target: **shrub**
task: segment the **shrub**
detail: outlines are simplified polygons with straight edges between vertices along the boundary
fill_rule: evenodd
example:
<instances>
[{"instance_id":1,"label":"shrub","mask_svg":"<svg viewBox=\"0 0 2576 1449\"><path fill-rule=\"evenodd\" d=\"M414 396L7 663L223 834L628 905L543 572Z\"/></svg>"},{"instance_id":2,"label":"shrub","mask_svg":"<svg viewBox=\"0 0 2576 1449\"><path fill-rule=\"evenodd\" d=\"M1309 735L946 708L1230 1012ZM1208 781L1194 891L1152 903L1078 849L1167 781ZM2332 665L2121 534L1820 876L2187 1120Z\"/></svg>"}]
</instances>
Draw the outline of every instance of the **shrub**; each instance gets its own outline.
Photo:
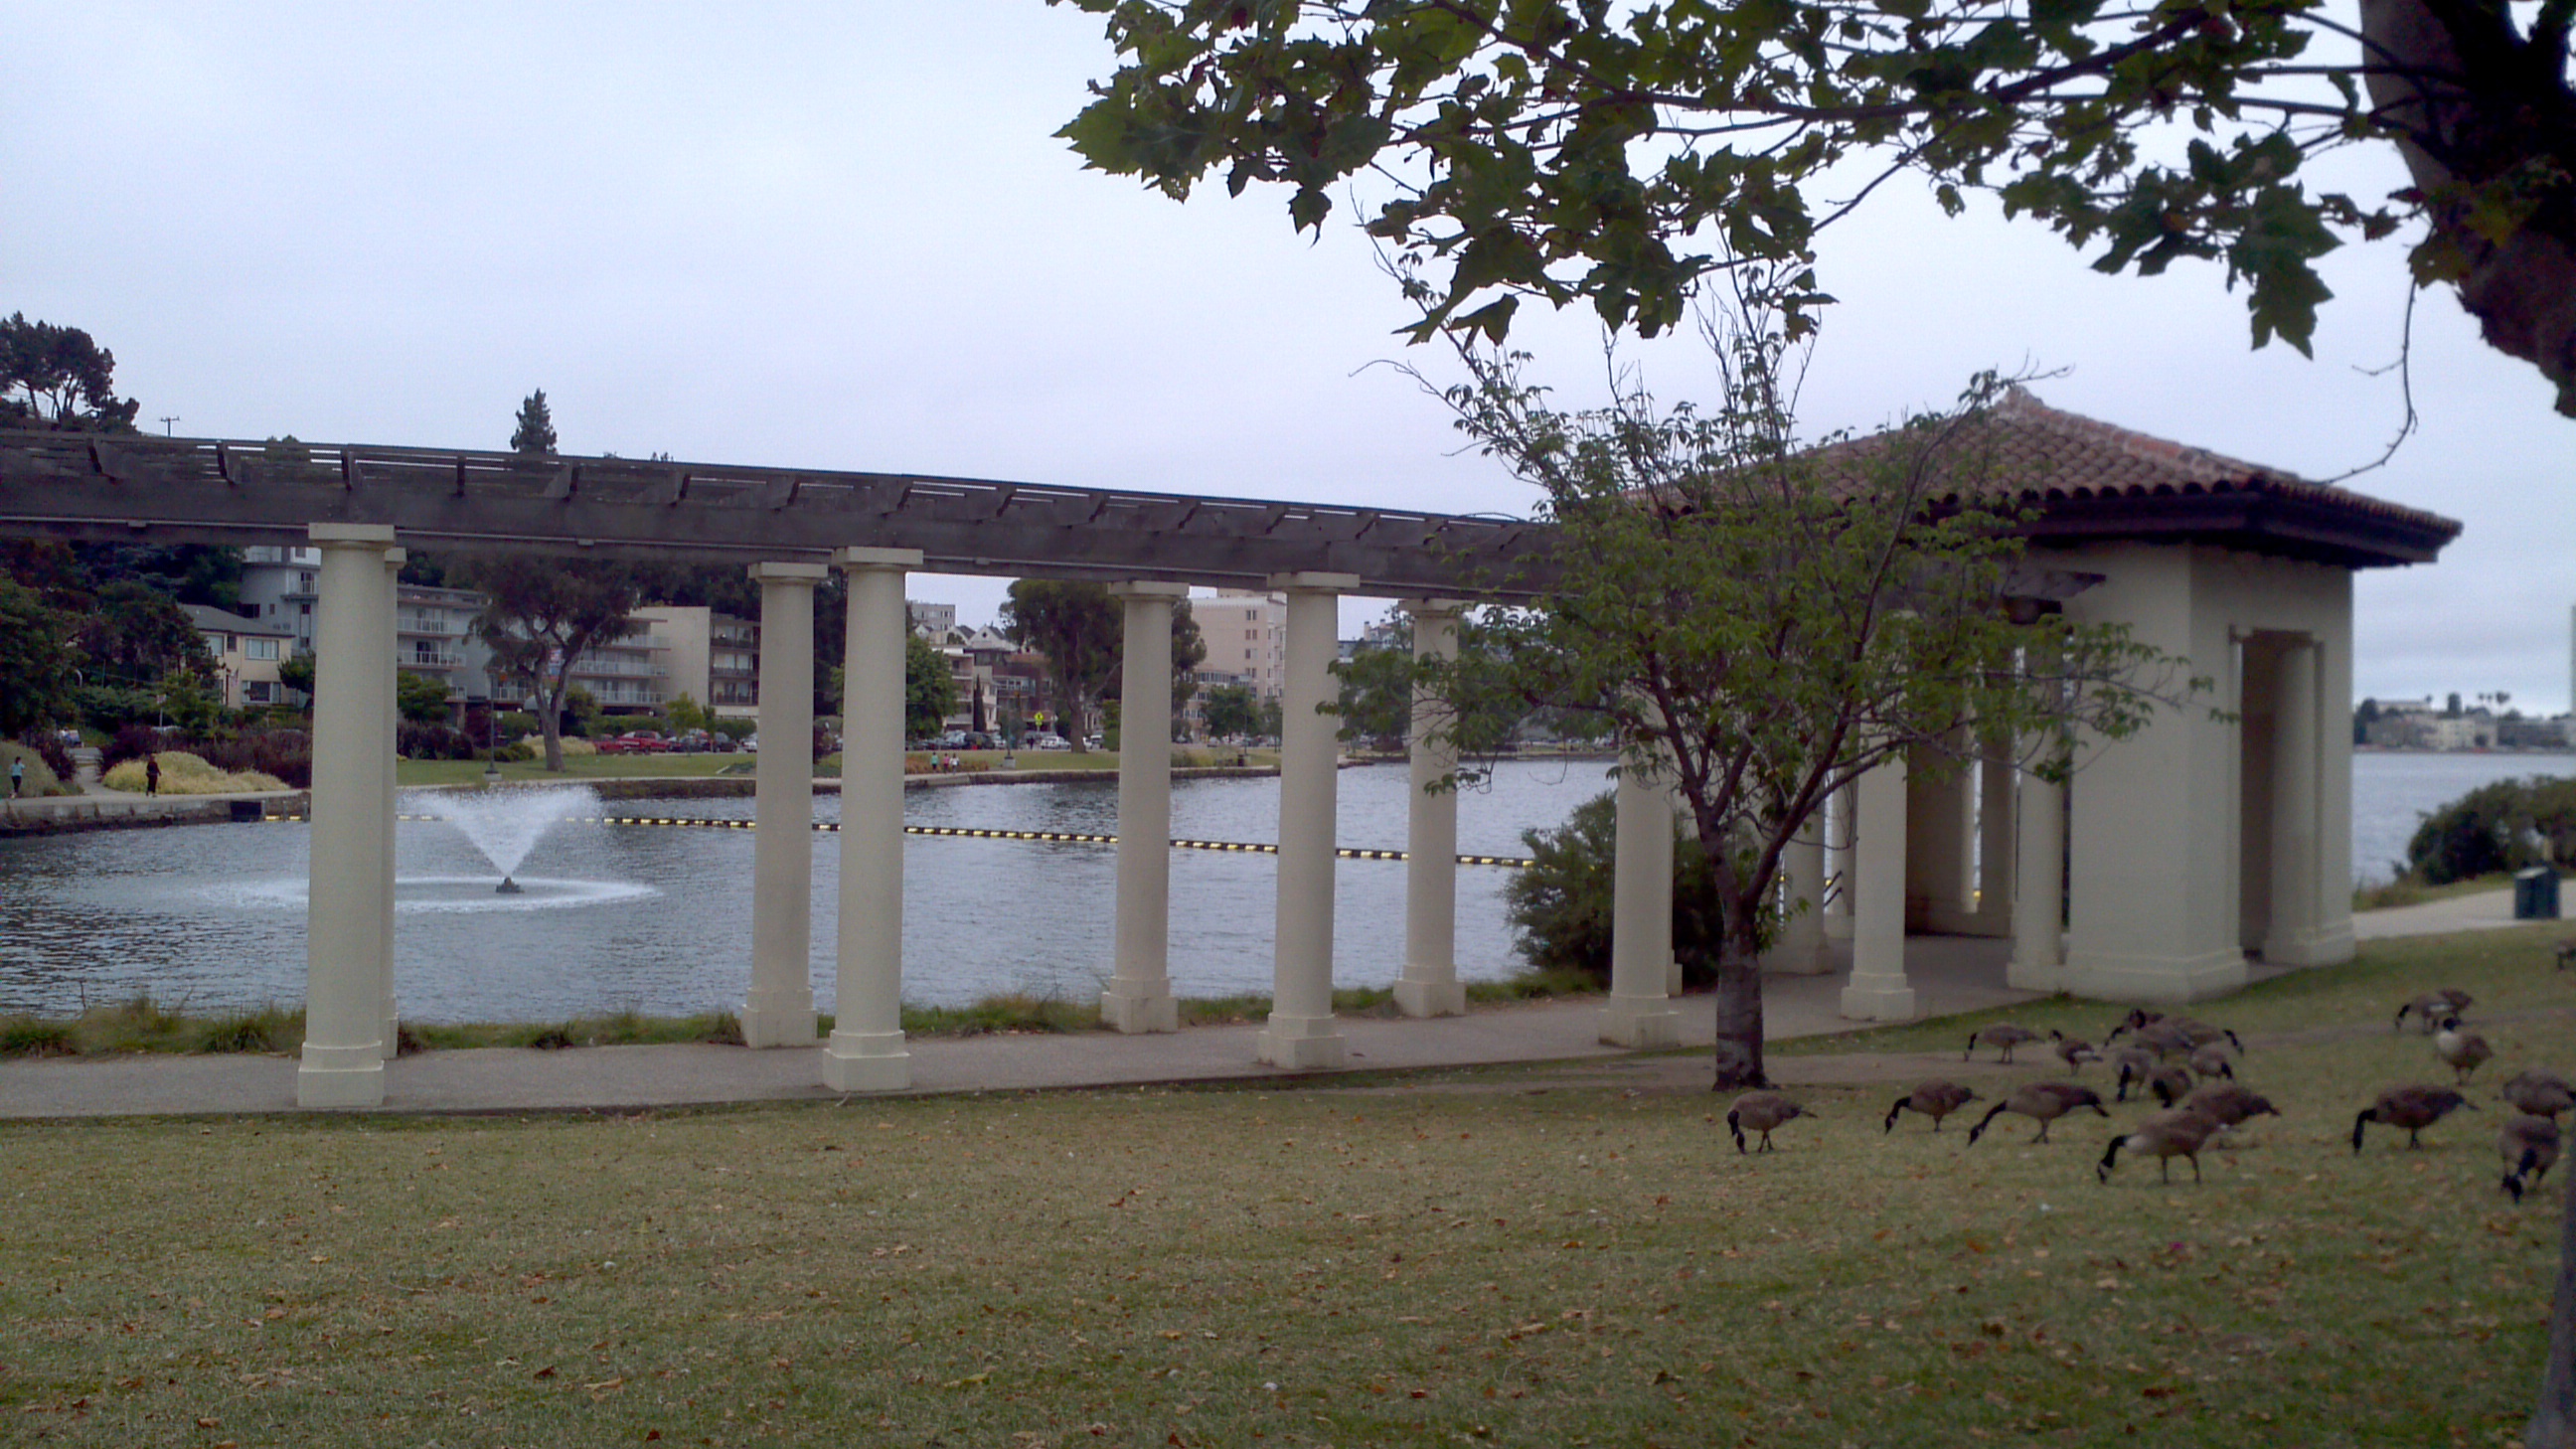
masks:
<instances>
[{"instance_id":1,"label":"shrub","mask_svg":"<svg viewBox=\"0 0 2576 1449\"><path fill-rule=\"evenodd\" d=\"M191 746L191 750L219 770L233 773L265 775L283 781L288 788L309 789L311 778L310 734L298 729L273 729L245 733L232 740Z\"/></svg>"},{"instance_id":2,"label":"shrub","mask_svg":"<svg viewBox=\"0 0 2576 1449\"><path fill-rule=\"evenodd\" d=\"M0 778L4 778L11 761L25 760L25 770L22 788L25 796L34 797L56 793L70 774L69 770L57 771L48 761L43 751L32 743L0 742Z\"/></svg>"},{"instance_id":3,"label":"shrub","mask_svg":"<svg viewBox=\"0 0 2576 1449\"><path fill-rule=\"evenodd\" d=\"M1606 985L1610 974L1614 893L1615 795L1606 792L1577 807L1565 825L1552 830L1526 829L1521 836L1535 863L1514 873L1505 890L1508 918L1519 935L1519 952L1538 971L1575 971ZM1673 939L1675 954L1683 963L1686 983L1696 984L1713 978L1717 942L1714 912L1694 907L1703 858L1695 840L1683 835L1676 840Z\"/></svg>"},{"instance_id":4,"label":"shrub","mask_svg":"<svg viewBox=\"0 0 2576 1449\"><path fill-rule=\"evenodd\" d=\"M523 741L506 745L492 752L491 758L497 762L512 763L522 763L531 761L537 758L537 749Z\"/></svg>"},{"instance_id":5,"label":"shrub","mask_svg":"<svg viewBox=\"0 0 2576 1449\"><path fill-rule=\"evenodd\" d=\"M160 793L172 795L196 795L286 790L290 788L283 780L261 773L223 771L196 754L173 750L158 753L161 768ZM108 788L140 793L149 785L147 766L142 759L129 759L107 771L102 781Z\"/></svg>"},{"instance_id":6,"label":"shrub","mask_svg":"<svg viewBox=\"0 0 2576 1449\"><path fill-rule=\"evenodd\" d=\"M449 725L404 721L396 729L397 754L405 758L419 760L462 760L474 758L474 743L466 733Z\"/></svg>"},{"instance_id":7,"label":"shrub","mask_svg":"<svg viewBox=\"0 0 2576 1449\"><path fill-rule=\"evenodd\" d=\"M71 1023L20 1015L0 1019L0 1056L76 1056L79 1050Z\"/></svg>"},{"instance_id":8,"label":"shrub","mask_svg":"<svg viewBox=\"0 0 2576 1449\"><path fill-rule=\"evenodd\" d=\"M2546 862L2561 868L2576 864L2576 778L2534 778L2496 782L2479 788L2425 815L2408 846L2407 874L2434 886Z\"/></svg>"},{"instance_id":9,"label":"shrub","mask_svg":"<svg viewBox=\"0 0 2576 1449\"><path fill-rule=\"evenodd\" d=\"M39 728L28 731L23 742L36 756L60 783L68 783L76 777L76 768L68 749L57 731L51 728Z\"/></svg>"},{"instance_id":10,"label":"shrub","mask_svg":"<svg viewBox=\"0 0 2576 1449\"><path fill-rule=\"evenodd\" d=\"M120 763L173 748L178 742L177 733L147 724L129 723L118 727L102 751L101 767L103 772L114 769Z\"/></svg>"}]
</instances>

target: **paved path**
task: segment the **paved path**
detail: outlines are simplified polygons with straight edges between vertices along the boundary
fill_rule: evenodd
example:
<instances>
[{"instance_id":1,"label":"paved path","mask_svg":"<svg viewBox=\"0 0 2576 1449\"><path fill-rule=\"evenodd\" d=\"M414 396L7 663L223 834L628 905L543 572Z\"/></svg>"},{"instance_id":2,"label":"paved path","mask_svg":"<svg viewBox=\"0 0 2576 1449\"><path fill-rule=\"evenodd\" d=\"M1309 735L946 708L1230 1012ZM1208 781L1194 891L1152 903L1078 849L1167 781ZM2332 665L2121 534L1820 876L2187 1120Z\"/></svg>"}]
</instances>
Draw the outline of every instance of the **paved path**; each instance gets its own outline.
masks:
<instances>
[{"instance_id":1,"label":"paved path","mask_svg":"<svg viewBox=\"0 0 2576 1449\"><path fill-rule=\"evenodd\" d=\"M428 1052L388 1064L386 1112L484 1112L633 1109L682 1105L836 1099L817 1083L815 1052L698 1045L562 1049L488 1049ZM1104 1033L1005 1035L912 1042L913 1094L1107 1087L1138 1084L1296 1079L1255 1061L1255 1026L1235 1026L1131 1037ZM0 1061L0 1119L293 1112L296 1063L285 1056L133 1056ZM1490 1008L1438 1021L1346 1017L1350 1072L1513 1063L1635 1062L1638 1056L1597 1042L1597 1000ZM1915 937L1907 943L1908 970L1924 1017L1940 1016L2039 999L2000 985L2009 942L1963 937ZM1839 992L1848 973L1848 945L1838 945L1831 973L1766 978L1766 1021L1773 1040L1855 1029L1838 1014ZM2512 925L2509 893L2494 893L2358 915L2356 936L2377 939ZM1709 1001L1696 996L1677 1003L1684 1046L1706 1047L1714 1035Z\"/></svg>"}]
</instances>

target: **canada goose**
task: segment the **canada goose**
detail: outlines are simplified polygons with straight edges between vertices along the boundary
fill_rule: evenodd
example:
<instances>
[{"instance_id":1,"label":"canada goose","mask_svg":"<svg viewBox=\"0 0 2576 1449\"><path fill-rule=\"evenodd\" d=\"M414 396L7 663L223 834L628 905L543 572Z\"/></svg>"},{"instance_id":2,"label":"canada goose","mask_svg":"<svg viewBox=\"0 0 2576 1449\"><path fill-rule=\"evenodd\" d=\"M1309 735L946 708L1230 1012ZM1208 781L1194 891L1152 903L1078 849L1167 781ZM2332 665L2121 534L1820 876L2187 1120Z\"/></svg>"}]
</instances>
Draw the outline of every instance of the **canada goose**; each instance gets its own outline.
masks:
<instances>
[{"instance_id":1,"label":"canada goose","mask_svg":"<svg viewBox=\"0 0 2576 1449\"><path fill-rule=\"evenodd\" d=\"M2008 1111L2029 1117L2041 1124L2033 1143L2046 1142L2050 1124L2058 1118L2076 1110L2089 1108L2101 1116L2108 1117L2097 1093L2088 1088L2065 1082L2041 1081L2024 1085L1992 1108L1970 1132L1969 1141L1972 1146L1998 1114Z\"/></svg>"},{"instance_id":2,"label":"canada goose","mask_svg":"<svg viewBox=\"0 0 2576 1449\"><path fill-rule=\"evenodd\" d=\"M2476 1106L2455 1090L2418 1084L2390 1087L2379 1094L2373 1106L2358 1113L2353 1132L2354 1152L2361 1151L2365 1125L2375 1122L2409 1131L2409 1149L2419 1147L2417 1133L2464 1105L2474 1111Z\"/></svg>"},{"instance_id":3,"label":"canada goose","mask_svg":"<svg viewBox=\"0 0 2576 1449\"><path fill-rule=\"evenodd\" d=\"M2164 1024L2182 1035L2192 1048L2210 1047L2222 1039L2240 1055L2246 1049L2233 1031L2193 1018L2176 1016L2167 1018Z\"/></svg>"},{"instance_id":4,"label":"canada goose","mask_svg":"<svg viewBox=\"0 0 2576 1449\"><path fill-rule=\"evenodd\" d=\"M2188 1159L2194 1168L2195 1182L2202 1180L2197 1153L2221 1124L2193 1110L2160 1113L2145 1120L2135 1131L2111 1138L2097 1167L2097 1178L2106 1184L2124 1145L2134 1155L2154 1155L2160 1162L2160 1180L2170 1182L2170 1161L2178 1156Z\"/></svg>"},{"instance_id":5,"label":"canada goose","mask_svg":"<svg viewBox=\"0 0 2576 1449\"><path fill-rule=\"evenodd\" d=\"M2023 1043L2040 1040L2038 1033L2009 1023L1997 1023L1985 1027L1973 1033L1963 1054L1963 1062L1969 1060L1975 1050L1981 1045L2000 1049L1999 1061L2006 1064L2011 1062L2014 1049Z\"/></svg>"},{"instance_id":6,"label":"canada goose","mask_svg":"<svg viewBox=\"0 0 2576 1449\"><path fill-rule=\"evenodd\" d=\"M2232 1081L2204 1085L2192 1093L2185 1103L2185 1110L2210 1118L2224 1128L2232 1128L2255 1116L2267 1115L2280 1116L2278 1110L2267 1098Z\"/></svg>"},{"instance_id":7,"label":"canada goose","mask_svg":"<svg viewBox=\"0 0 2576 1449\"><path fill-rule=\"evenodd\" d=\"M2081 1038L2065 1036L2061 1031L2051 1030L2048 1035L2054 1043L2052 1050L2057 1057L2066 1064L2071 1075L2076 1074L2083 1062L2101 1060L2100 1052L2089 1042Z\"/></svg>"},{"instance_id":8,"label":"canada goose","mask_svg":"<svg viewBox=\"0 0 2576 1449\"><path fill-rule=\"evenodd\" d=\"M1761 1133L1763 1152L1772 1150L1771 1131L1793 1119L1808 1114L1801 1105L1771 1091L1752 1091L1739 1096L1731 1105L1726 1119L1741 1155L1746 1152L1746 1130Z\"/></svg>"},{"instance_id":9,"label":"canada goose","mask_svg":"<svg viewBox=\"0 0 2576 1449\"><path fill-rule=\"evenodd\" d=\"M2194 1045L2189 1033L2170 1021L2160 1020L2140 1028L2135 1035L2140 1045L2162 1057L2189 1054Z\"/></svg>"},{"instance_id":10,"label":"canada goose","mask_svg":"<svg viewBox=\"0 0 2576 1449\"><path fill-rule=\"evenodd\" d=\"M2106 1033L2105 1043L2115 1042L2123 1035L2138 1031L2146 1026L2163 1020L2164 1013L2133 1007L2122 1020Z\"/></svg>"},{"instance_id":11,"label":"canada goose","mask_svg":"<svg viewBox=\"0 0 2576 1449\"><path fill-rule=\"evenodd\" d=\"M2423 1031L2430 1034L2445 1017L2462 1016L2475 998L2468 993L2454 988L2444 988L2417 996L2399 1007L2392 1025L2392 1031L2402 1028L2406 1017L2411 1012L2417 1015Z\"/></svg>"},{"instance_id":12,"label":"canada goose","mask_svg":"<svg viewBox=\"0 0 2576 1449\"><path fill-rule=\"evenodd\" d=\"M2492 1049L2482 1036L2461 1031L2458 1017L2445 1018L2434 1039L2436 1053L2455 1070L2455 1080L2464 1085L2477 1068L2493 1057Z\"/></svg>"},{"instance_id":13,"label":"canada goose","mask_svg":"<svg viewBox=\"0 0 2576 1449\"><path fill-rule=\"evenodd\" d=\"M2576 1108L2576 1092L2565 1079L2545 1070L2526 1069L2505 1082L2502 1088L2502 1097L2524 1113L2555 1119L2560 1114Z\"/></svg>"},{"instance_id":14,"label":"canada goose","mask_svg":"<svg viewBox=\"0 0 2576 1449\"><path fill-rule=\"evenodd\" d=\"M2184 1065L2166 1063L2157 1065L2147 1074L2146 1083L2148 1092L2155 1096L2161 1107L2172 1108L2191 1091L2194 1085L2194 1076Z\"/></svg>"},{"instance_id":15,"label":"canada goose","mask_svg":"<svg viewBox=\"0 0 2576 1449\"><path fill-rule=\"evenodd\" d=\"M1938 1133L1945 1117L1979 1096L1972 1090L1944 1080L1933 1079L1917 1084L1907 1096L1897 1099L1887 1115L1884 1130L1891 1131L1899 1114L1908 1109L1930 1116Z\"/></svg>"},{"instance_id":16,"label":"canada goose","mask_svg":"<svg viewBox=\"0 0 2576 1449\"><path fill-rule=\"evenodd\" d=\"M2189 1068L2203 1080L2218 1078L2234 1080L2231 1060L2225 1050L2212 1043L2195 1048L2188 1059Z\"/></svg>"},{"instance_id":17,"label":"canada goose","mask_svg":"<svg viewBox=\"0 0 2576 1449\"><path fill-rule=\"evenodd\" d=\"M2158 1065L2157 1055L2146 1047L2130 1045L2117 1048L2111 1059L2117 1074L2117 1092L2114 1100L2124 1102L2132 1085L2138 1085L2143 1092L2147 1081Z\"/></svg>"},{"instance_id":18,"label":"canada goose","mask_svg":"<svg viewBox=\"0 0 2576 1449\"><path fill-rule=\"evenodd\" d=\"M2519 1202L2527 1185L2538 1181L2558 1159L2562 1135L2554 1119L2546 1116L2523 1114L2510 1118L2500 1132L2498 1145L2506 1166L2501 1184L2515 1202Z\"/></svg>"}]
</instances>

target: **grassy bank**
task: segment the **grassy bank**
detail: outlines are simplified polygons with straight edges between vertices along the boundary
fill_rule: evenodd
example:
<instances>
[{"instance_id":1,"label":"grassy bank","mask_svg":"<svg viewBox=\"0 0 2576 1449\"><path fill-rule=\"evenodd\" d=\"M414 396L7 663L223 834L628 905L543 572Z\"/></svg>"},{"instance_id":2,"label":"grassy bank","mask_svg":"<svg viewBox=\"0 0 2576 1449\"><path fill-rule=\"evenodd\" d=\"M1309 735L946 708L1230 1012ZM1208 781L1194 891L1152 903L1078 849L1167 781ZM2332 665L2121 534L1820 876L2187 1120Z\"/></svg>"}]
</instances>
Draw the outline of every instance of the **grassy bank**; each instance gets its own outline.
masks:
<instances>
[{"instance_id":1,"label":"grassy bank","mask_svg":"<svg viewBox=\"0 0 2576 1449\"><path fill-rule=\"evenodd\" d=\"M295 1052L303 1043L303 1011L274 1006L251 1012L195 1014L142 995L63 1018L0 1016L0 1056L92 1056L135 1053ZM406 1025L405 1051L508 1047L555 1048L683 1043L741 1044L740 1024L730 1012L673 1017L621 1011L547 1022ZM901 1026L909 1036L935 1038L1007 1033L1064 1033L1102 1030L1096 1002L1005 994L962 1007L904 1007ZM1469 1002L1486 1005L1596 994L1600 988L1575 973L1548 972L1468 985ZM1181 1001L1182 1021L1193 1026L1259 1022L1269 1014L1269 998L1248 996ZM1334 993L1337 1013L1391 1017L1398 1012L1389 989L1352 989ZM826 1012L822 1029L830 1030L833 1018Z\"/></svg>"},{"instance_id":2,"label":"grassy bank","mask_svg":"<svg viewBox=\"0 0 2576 1449\"><path fill-rule=\"evenodd\" d=\"M1268 1087L980 1096L594 1118L26 1123L0 1125L13 1182L0 1204L0 1404L18 1436L70 1445L586 1442L1203 1446L2103 1444L2500 1445L2513 1439L2537 1382L2561 1196L2558 1176L2517 1209L2495 1190L2492 1112L2350 1152L2350 1114L2378 1081L2428 1075L2422 1038L2388 1033L2381 1000L2458 979L2492 987L2500 1069L2565 1044L2566 977L2509 978L2508 941L2381 947L2301 1000L2242 997L2203 1014L2285 1029L2246 1058L2246 1077L2284 1106L2210 1159L2199 1186L2127 1160L2106 1187L2092 1173L2113 1124L2070 1118L2040 1147L2017 1118L1971 1149L1960 1131L1882 1130L1884 1082L1802 1088L1818 1117L1783 1128L1776 1153L1738 1157L1707 1092L1663 1084L1657 1060Z\"/></svg>"},{"instance_id":3,"label":"grassy bank","mask_svg":"<svg viewBox=\"0 0 2576 1449\"><path fill-rule=\"evenodd\" d=\"M2354 909L2363 910L2399 907L2511 889L2513 881L2510 872L2499 872L2436 886L2412 876L2357 888L2354 895Z\"/></svg>"}]
</instances>

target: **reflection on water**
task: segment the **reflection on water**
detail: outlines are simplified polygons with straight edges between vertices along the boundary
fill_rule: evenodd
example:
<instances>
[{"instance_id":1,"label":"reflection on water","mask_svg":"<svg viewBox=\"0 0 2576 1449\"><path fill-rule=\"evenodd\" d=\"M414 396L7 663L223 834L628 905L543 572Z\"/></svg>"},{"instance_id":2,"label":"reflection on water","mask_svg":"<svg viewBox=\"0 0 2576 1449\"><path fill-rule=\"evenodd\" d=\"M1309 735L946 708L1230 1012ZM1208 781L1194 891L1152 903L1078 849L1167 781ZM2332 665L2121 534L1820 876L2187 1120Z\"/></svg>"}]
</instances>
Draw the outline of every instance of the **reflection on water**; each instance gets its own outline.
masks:
<instances>
[{"instance_id":1,"label":"reflection on water","mask_svg":"<svg viewBox=\"0 0 2576 1449\"><path fill-rule=\"evenodd\" d=\"M396 977L404 1015L421 1021L530 1020L629 1008L656 1014L738 1009L748 979L752 834L567 821L554 825L527 855L522 896L495 897L492 865L449 824L407 820L397 826ZM268 823L0 840L0 1012L66 1012L145 990L164 1003L207 1011L302 1000L309 834L301 823ZM905 999L948 1006L1007 991L1088 1000L1111 970L1115 851L1096 845L912 836L905 847ZM1268 993L1276 859L1265 855L1175 851L1172 861L1171 972L1182 995ZM907 794L911 824L1114 834L1115 782L946 788ZM1459 801L1461 851L1519 854L1524 826L1556 823L1605 785L1602 762L1510 765ZM1385 985L1402 972L1404 866L1344 860L1336 868L1336 973L1340 985ZM1260 842L1276 839L1276 780L1175 781L1175 835ZM1502 870L1460 868L1458 963L1470 980L1507 976L1518 967L1501 911ZM1340 843L1379 849L1405 845L1406 773L1398 766L1340 773ZM815 836L814 980L822 1006L831 1009L839 838ZM655 802L656 814L748 819L751 800ZM817 817L837 820L838 797L821 796Z\"/></svg>"}]
</instances>

